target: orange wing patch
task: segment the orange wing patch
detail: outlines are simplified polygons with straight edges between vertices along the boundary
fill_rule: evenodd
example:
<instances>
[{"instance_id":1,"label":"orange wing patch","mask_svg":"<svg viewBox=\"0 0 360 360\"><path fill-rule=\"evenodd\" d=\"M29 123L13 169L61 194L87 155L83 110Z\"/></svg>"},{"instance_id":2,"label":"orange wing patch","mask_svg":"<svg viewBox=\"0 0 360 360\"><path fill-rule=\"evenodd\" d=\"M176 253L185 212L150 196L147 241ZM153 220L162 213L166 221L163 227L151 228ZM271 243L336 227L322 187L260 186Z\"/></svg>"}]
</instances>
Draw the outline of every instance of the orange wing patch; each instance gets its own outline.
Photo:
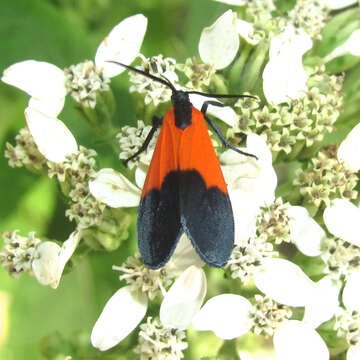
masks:
<instances>
[{"instance_id":1,"label":"orange wing patch","mask_svg":"<svg viewBox=\"0 0 360 360\"><path fill-rule=\"evenodd\" d=\"M179 156L180 170L195 170L199 172L205 182L207 188L213 187L217 187L225 194L227 194L227 188L220 166L220 164L211 141L203 114L200 111L193 107L192 112L192 124L183 131L179 152Z\"/></svg>"}]
</instances>

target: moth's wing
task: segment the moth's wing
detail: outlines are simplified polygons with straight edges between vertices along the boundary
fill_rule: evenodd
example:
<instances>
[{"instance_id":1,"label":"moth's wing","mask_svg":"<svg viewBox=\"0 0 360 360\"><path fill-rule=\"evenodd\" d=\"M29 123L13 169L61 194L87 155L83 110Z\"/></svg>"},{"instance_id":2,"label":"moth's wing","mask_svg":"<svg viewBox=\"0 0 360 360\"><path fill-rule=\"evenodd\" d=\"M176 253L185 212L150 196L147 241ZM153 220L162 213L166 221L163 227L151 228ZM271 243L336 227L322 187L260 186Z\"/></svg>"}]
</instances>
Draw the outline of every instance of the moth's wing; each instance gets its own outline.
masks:
<instances>
[{"instance_id":1,"label":"moth's wing","mask_svg":"<svg viewBox=\"0 0 360 360\"><path fill-rule=\"evenodd\" d=\"M220 165L209 136L205 121L201 112L193 108L192 117L192 124L184 130L179 152L179 160L181 175L179 190L180 212L180 219L183 229L190 239L197 252L204 261L211 266L220 267L224 266L227 262L234 245L234 224L232 208L227 189Z\"/></svg>"},{"instance_id":2,"label":"moth's wing","mask_svg":"<svg viewBox=\"0 0 360 360\"><path fill-rule=\"evenodd\" d=\"M174 129L173 108L164 117L163 123L147 175L144 185L138 212L137 226L138 244L139 250L143 261L150 269L156 269L164 266L171 256L181 235L180 215L179 204L179 174L177 170L177 155L176 151L179 141L177 132Z\"/></svg>"}]
</instances>

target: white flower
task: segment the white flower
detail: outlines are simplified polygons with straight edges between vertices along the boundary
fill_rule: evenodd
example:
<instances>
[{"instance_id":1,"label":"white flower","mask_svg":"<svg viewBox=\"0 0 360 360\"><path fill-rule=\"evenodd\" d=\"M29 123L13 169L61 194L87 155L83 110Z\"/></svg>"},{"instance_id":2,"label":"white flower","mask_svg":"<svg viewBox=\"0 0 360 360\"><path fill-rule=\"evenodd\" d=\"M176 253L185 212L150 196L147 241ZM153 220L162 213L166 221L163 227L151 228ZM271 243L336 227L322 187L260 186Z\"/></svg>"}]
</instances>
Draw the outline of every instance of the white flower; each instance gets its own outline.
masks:
<instances>
[{"instance_id":1,"label":"white flower","mask_svg":"<svg viewBox=\"0 0 360 360\"><path fill-rule=\"evenodd\" d=\"M160 309L160 321L165 326L184 330L188 328L191 323L194 316L200 309L206 294L206 277L204 272L202 269L192 265L179 277L171 287L163 299Z\"/></svg>"},{"instance_id":2,"label":"white flower","mask_svg":"<svg viewBox=\"0 0 360 360\"><path fill-rule=\"evenodd\" d=\"M235 243L238 244L254 235L256 230L256 217L260 212L260 207L273 202L275 198L275 190L277 183L277 177L272 165L271 153L264 140L259 136L255 134L250 134L247 138L247 146L243 150L258 157L258 160L250 157L239 154L232 150L225 151L220 157L220 162L223 164L222 169L228 188L229 194L233 209L235 225Z\"/></svg>"},{"instance_id":3,"label":"white flower","mask_svg":"<svg viewBox=\"0 0 360 360\"><path fill-rule=\"evenodd\" d=\"M347 352L347 355L346 360L358 360L360 357L360 344L354 346L350 346Z\"/></svg>"},{"instance_id":4,"label":"white flower","mask_svg":"<svg viewBox=\"0 0 360 360\"><path fill-rule=\"evenodd\" d=\"M360 151L360 124L357 124L350 132L347 136L342 142L339 147L337 155L339 161L343 161L354 171L360 171L360 158L358 155Z\"/></svg>"},{"instance_id":5,"label":"white flower","mask_svg":"<svg viewBox=\"0 0 360 360\"><path fill-rule=\"evenodd\" d=\"M302 92L307 90L306 84L308 76L303 67L302 60L303 54L312 47L312 41L309 35L302 29L295 30L294 26L289 26L281 33L272 39L269 52L269 61L265 67L263 74L263 90L267 101L276 104L282 103L291 99L296 99L300 97Z\"/></svg>"},{"instance_id":6,"label":"white flower","mask_svg":"<svg viewBox=\"0 0 360 360\"><path fill-rule=\"evenodd\" d=\"M360 246L359 226L360 222L360 209L348 200L344 199L334 199L329 206L327 206L323 214L324 222L327 228L333 235L338 237L356 246Z\"/></svg>"},{"instance_id":7,"label":"white flower","mask_svg":"<svg viewBox=\"0 0 360 360\"><path fill-rule=\"evenodd\" d=\"M290 320L281 324L274 334L273 342L279 360L302 360L306 359L329 360L329 352L325 343L317 332L310 326L300 321Z\"/></svg>"},{"instance_id":8,"label":"white flower","mask_svg":"<svg viewBox=\"0 0 360 360\"><path fill-rule=\"evenodd\" d=\"M74 137L70 131L62 121L54 117L49 116L29 106L25 111L26 122L29 130L40 153L47 159L54 162L64 162L67 156L77 151L77 144Z\"/></svg>"},{"instance_id":9,"label":"white flower","mask_svg":"<svg viewBox=\"0 0 360 360\"><path fill-rule=\"evenodd\" d=\"M199 54L203 62L213 65L215 69L222 69L228 66L234 59L238 51L240 43L239 37L236 24L236 13L230 10L228 10L222 15L209 27L203 29L199 43Z\"/></svg>"},{"instance_id":10,"label":"white flower","mask_svg":"<svg viewBox=\"0 0 360 360\"><path fill-rule=\"evenodd\" d=\"M132 292L129 286L127 286L120 289L109 299L95 324L91 334L91 341L92 345L101 351L105 351L116 345L132 332L144 317L147 310L147 297L142 292Z\"/></svg>"},{"instance_id":11,"label":"white flower","mask_svg":"<svg viewBox=\"0 0 360 360\"><path fill-rule=\"evenodd\" d=\"M342 296L343 303L347 310L352 311L360 311L360 300L358 295L358 291L360 282L360 272L353 272L353 273L347 276L345 285Z\"/></svg>"},{"instance_id":12,"label":"white flower","mask_svg":"<svg viewBox=\"0 0 360 360\"><path fill-rule=\"evenodd\" d=\"M53 64L32 60L27 60L21 62L15 63L5 70L1 79L5 83L15 86L29 94L31 97L28 105L33 108L52 117L56 117L61 111L63 107L66 95L65 78L63 71Z\"/></svg>"},{"instance_id":13,"label":"white flower","mask_svg":"<svg viewBox=\"0 0 360 360\"><path fill-rule=\"evenodd\" d=\"M360 29L358 29L353 32L345 42L340 46L336 48L329 54L324 58L324 62L328 62L332 60L337 57L339 57L345 55L349 55L360 56Z\"/></svg>"},{"instance_id":14,"label":"white flower","mask_svg":"<svg viewBox=\"0 0 360 360\"><path fill-rule=\"evenodd\" d=\"M61 247L54 242L48 241L40 243L36 248L34 255L34 259L32 262L32 269L37 280L43 285L50 285L54 290L58 287L62 274L66 264L74 252L81 238L81 234L79 230L75 230L63 244Z\"/></svg>"},{"instance_id":15,"label":"white flower","mask_svg":"<svg viewBox=\"0 0 360 360\"><path fill-rule=\"evenodd\" d=\"M123 207L136 207L139 203L141 194L141 190L130 182L127 178L120 173L110 168L104 168L97 173L95 179L89 182L89 189L91 194L97 199L107 205L114 208Z\"/></svg>"},{"instance_id":16,"label":"white flower","mask_svg":"<svg viewBox=\"0 0 360 360\"><path fill-rule=\"evenodd\" d=\"M238 120L238 116L234 109L229 106L224 106L218 107L220 106L209 105L207 109L207 113L216 117L231 127L235 126ZM209 101L209 97L203 96L196 94L190 94L190 101L194 107L196 107L200 111L202 106L205 101ZM220 103L220 101L216 100L217 101Z\"/></svg>"},{"instance_id":17,"label":"white flower","mask_svg":"<svg viewBox=\"0 0 360 360\"><path fill-rule=\"evenodd\" d=\"M223 339L233 339L247 333L252 326L252 322L250 318L251 303L245 298L239 295L231 294L222 294L209 299L197 314L193 321L193 325L196 330L201 331L211 330L219 337Z\"/></svg>"},{"instance_id":18,"label":"white flower","mask_svg":"<svg viewBox=\"0 0 360 360\"><path fill-rule=\"evenodd\" d=\"M195 263L199 258L187 237L184 234L179 241L180 247L178 246L168 264L164 267L164 271L169 274L178 274L184 271L172 286L165 296L160 312L161 321L166 324L174 325L185 328L190 324L193 317L200 307L205 296L206 290L206 278L202 269L195 266L191 266L185 269L190 259L194 259ZM92 345L102 351L107 350L116 345L135 329L145 315L147 310L148 300L146 295L138 290L129 285L117 291L108 302L93 329L91 337ZM183 260L182 256L184 253L188 254L188 258ZM188 247L192 248L191 252Z\"/></svg>"},{"instance_id":19,"label":"white flower","mask_svg":"<svg viewBox=\"0 0 360 360\"><path fill-rule=\"evenodd\" d=\"M262 270L255 274L254 279L256 287L266 295L281 304L297 307L303 307L311 302L311 301L316 295L316 287L314 282L303 272L299 266L285 259L269 258L270 259L263 259Z\"/></svg>"},{"instance_id":20,"label":"white flower","mask_svg":"<svg viewBox=\"0 0 360 360\"><path fill-rule=\"evenodd\" d=\"M314 328L318 327L322 323L329 320L334 314L338 306L338 297L341 286L339 282L333 280L329 277L325 277L316 283L311 280L302 270L299 266L285 259L269 258L271 259L263 259L262 270L255 274L254 279L256 287L266 295L281 304L296 307L305 307L305 313L303 321Z\"/></svg>"},{"instance_id":21,"label":"white flower","mask_svg":"<svg viewBox=\"0 0 360 360\"><path fill-rule=\"evenodd\" d=\"M66 94L65 79L64 72L53 64L31 60L26 60L12 65L4 72L1 80L26 92L31 96L25 113L30 131L39 150L47 159L55 162L64 161L65 156L77 150L77 146L75 140L65 125L56 118L63 108ZM124 71L123 67L106 61L116 61L130 64L138 54L147 26L147 20L143 15L139 14L125 19L117 25L113 29L100 45L97 51L95 59L96 66L101 67L106 77L112 77Z\"/></svg>"},{"instance_id":22,"label":"white flower","mask_svg":"<svg viewBox=\"0 0 360 360\"><path fill-rule=\"evenodd\" d=\"M131 63L135 59L139 52L147 27L147 18L141 14L136 14L138 15L131 16L123 20L113 28L106 38L102 41L97 50L95 57L95 63L97 67L102 67L106 77L113 77L119 74L125 70L125 68L115 64L110 63L107 61L114 61L123 63L127 65Z\"/></svg>"},{"instance_id":23,"label":"white flower","mask_svg":"<svg viewBox=\"0 0 360 360\"><path fill-rule=\"evenodd\" d=\"M344 8L354 4L358 2L358 0L321 0L320 2L324 5L328 7L333 10L338 9Z\"/></svg>"},{"instance_id":24,"label":"white flower","mask_svg":"<svg viewBox=\"0 0 360 360\"><path fill-rule=\"evenodd\" d=\"M205 264L195 250L188 237L184 232L181 236L174 252L170 259L164 268L167 273L172 275L177 276L181 275L186 269L193 265L197 267L201 267Z\"/></svg>"},{"instance_id":25,"label":"white flower","mask_svg":"<svg viewBox=\"0 0 360 360\"><path fill-rule=\"evenodd\" d=\"M330 276L326 276L322 278L322 279L315 283L315 292L313 297L311 297L309 303L305 305L305 313L303 319L303 321L315 329L323 323L331 319L336 312L339 306L339 299L338 301L339 294L342 284L339 280L333 280Z\"/></svg>"},{"instance_id":26,"label":"white flower","mask_svg":"<svg viewBox=\"0 0 360 360\"><path fill-rule=\"evenodd\" d=\"M291 206L285 211L289 218L290 233L292 241L302 253L308 256L319 256L321 253L321 246L326 236L325 232L321 227L309 214L306 208L299 206Z\"/></svg>"}]
</instances>

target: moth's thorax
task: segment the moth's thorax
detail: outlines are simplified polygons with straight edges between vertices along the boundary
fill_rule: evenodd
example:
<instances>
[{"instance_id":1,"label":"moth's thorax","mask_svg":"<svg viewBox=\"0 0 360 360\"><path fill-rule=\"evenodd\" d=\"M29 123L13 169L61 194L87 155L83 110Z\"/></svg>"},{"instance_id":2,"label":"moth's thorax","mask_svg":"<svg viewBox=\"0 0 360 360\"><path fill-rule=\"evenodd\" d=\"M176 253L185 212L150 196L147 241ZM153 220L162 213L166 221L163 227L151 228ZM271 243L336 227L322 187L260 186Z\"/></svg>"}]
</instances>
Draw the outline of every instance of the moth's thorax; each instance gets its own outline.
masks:
<instances>
[{"instance_id":1,"label":"moth's thorax","mask_svg":"<svg viewBox=\"0 0 360 360\"><path fill-rule=\"evenodd\" d=\"M192 104L190 103L189 96L186 92L178 91L173 93L171 100L174 107L175 125L179 129L183 130L188 127L191 123L192 108Z\"/></svg>"}]
</instances>

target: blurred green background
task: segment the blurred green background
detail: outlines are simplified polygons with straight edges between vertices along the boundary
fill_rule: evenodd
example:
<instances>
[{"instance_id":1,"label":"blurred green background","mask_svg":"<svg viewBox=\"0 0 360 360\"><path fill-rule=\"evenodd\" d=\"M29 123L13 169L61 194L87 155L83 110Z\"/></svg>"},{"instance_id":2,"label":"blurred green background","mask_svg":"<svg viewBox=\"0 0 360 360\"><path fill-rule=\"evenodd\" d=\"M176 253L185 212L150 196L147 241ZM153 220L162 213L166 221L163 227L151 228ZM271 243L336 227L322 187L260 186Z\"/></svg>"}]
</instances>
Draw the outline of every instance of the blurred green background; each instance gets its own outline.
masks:
<instances>
[{"instance_id":1,"label":"blurred green background","mask_svg":"<svg viewBox=\"0 0 360 360\"><path fill-rule=\"evenodd\" d=\"M28 59L51 62L61 68L89 59L93 59L98 45L111 29L125 17L141 12L149 19L148 28L141 51L146 57L162 53L166 57L175 57L179 63L189 56L198 56L197 46L202 28L209 25L229 7L209 0L133 0L129 1L109 0L0 0L0 73L13 63ZM110 269L113 264L120 264L135 248L135 241L128 242L121 250L113 253L94 253L83 259L72 272L64 276L59 287L56 291L38 284L34 278L24 276L19 280L14 280L1 267L0 272L0 359L12 360L27 359L43 359L40 349L46 343L45 353L51 358L52 349L50 345L53 339L55 349L64 338L64 352L71 343L81 343L84 348L89 347L89 335L93 325L106 301L119 287L118 275ZM29 97L16 88L0 83L0 107L1 111L0 132L0 232L20 229L20 234L25 235L30 231L35 231L38 236L64 241L75 226L64 217L65 205L54 180L34 175L22 168L10 168L4 155L6 141L14 142L14 137L25 124L23 113ZM115 168L121 165L101 139L95 139L84 121L73 108L71 99L67 98L65 109L59 116L72 131L80 144L96 149L101 155L100 167L107 165ZM117 106L114 122L117 127L136 120L133 101L128 92L127 75L112 80ZM77 355L72 358L106 358L94 350L91 355ZM55 332L60 334L42 342L43 337Z\"/></svg>"}]
</instances>

